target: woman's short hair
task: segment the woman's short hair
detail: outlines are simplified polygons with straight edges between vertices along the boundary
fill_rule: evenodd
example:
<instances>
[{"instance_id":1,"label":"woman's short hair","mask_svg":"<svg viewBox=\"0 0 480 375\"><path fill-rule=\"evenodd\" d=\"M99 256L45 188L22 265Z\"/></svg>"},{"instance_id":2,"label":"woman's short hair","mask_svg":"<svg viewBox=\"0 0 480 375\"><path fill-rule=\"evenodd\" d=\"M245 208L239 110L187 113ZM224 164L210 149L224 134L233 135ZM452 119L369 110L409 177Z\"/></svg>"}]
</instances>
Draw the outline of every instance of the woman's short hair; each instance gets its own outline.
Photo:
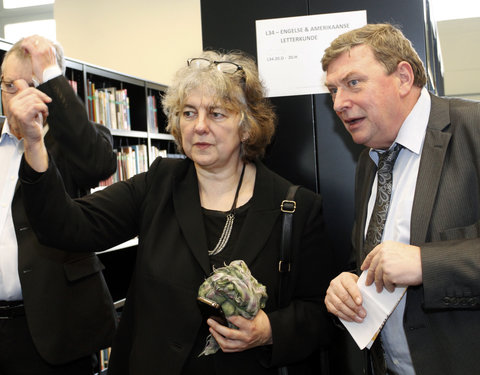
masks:
<instances>
[{"instance_id":1,"label":"woman's short hair","mask_svg":"<svg viewBox=\"0 0 480 375\"><path fill-rule=\"evenodd\" d=\"M180 152L183 152L180 125L180 117L186 100L193 90L199 89L216 99L219 106L240 115L239 134L242 138L242 160L251 161L264 155L266 148L271 141L275 130L276 116L270 101L265 98L265 90L259 78L255 60L241 51L234 51L223 54L217 51L204 51L200 57L214 62L233 62L242 68L230 74L215 68L215 64L206 64L201 67L186 66L177 71L172 83L168 88L162 100L163 109L168 119L167 129L173 136Z\"/></svg>"},{"instance_id":2,"label":"woman's short hair","mask_svg":"<svg viewBox=\"0 0 480 375\"><path fill-rule=\"evenodd\" d=\"M351 50L354 46L365 45L369 46L372 50L376 59L386 68L387 74L391 74L396 70L399 63L405 61L411 65L414 75L414 84L419 87L425 87L427 80L425 69L422 61L410 42L399 29L387 23L383 24L368 24L363 27L349 31L337 37L325 51L322 61L322 69L327 72L329 65L343 53Z\"/></svg>"}]
</instances>

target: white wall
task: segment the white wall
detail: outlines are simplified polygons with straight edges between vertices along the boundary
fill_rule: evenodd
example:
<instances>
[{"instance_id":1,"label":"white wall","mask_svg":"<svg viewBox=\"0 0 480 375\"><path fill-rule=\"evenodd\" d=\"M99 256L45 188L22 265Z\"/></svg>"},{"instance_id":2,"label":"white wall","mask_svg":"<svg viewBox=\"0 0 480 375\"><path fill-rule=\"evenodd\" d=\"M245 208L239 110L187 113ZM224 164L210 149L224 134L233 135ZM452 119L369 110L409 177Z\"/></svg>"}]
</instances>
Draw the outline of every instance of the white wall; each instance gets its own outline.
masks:
<instances>
[{"instance_id":1,"label":"white wall","mask_svg":"<svg viewBox=\"0 0 480 375\"><path fill-rule=\"evenodd\" d=\"M437 24L444 69L445 94L449 96L460 96L473 99L480 99L480 45L479 41L480 37L480 18L470 18L457 20L441 21Z\"/></svg>"},{"instance_id":2,"label":"white wall","mask_svg":"<svg viewBox=\"0 0 480 375\"><path fill-rule=\"evenodd\" d=\"M57 26L57 39L63 45L66 56L123 73L167 85L171 82L174 72L190 57L198 56L202 49L202 39L200 5L201 0L55 0L54 15Z\"/></svg>"}]
</instances>

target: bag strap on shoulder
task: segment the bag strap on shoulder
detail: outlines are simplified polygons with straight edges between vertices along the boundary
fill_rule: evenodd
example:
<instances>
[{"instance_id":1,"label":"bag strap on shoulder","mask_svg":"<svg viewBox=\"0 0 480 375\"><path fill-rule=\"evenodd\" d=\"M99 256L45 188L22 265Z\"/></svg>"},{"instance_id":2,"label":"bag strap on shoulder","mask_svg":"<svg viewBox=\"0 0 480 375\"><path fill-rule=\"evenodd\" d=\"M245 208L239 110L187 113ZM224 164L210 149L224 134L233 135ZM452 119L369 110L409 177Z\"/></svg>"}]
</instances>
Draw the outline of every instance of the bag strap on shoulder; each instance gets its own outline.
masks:
<instances>
[{"instance_id":1,"label":"bag strap on shoulder","mask_svg":"<svg viewBox=\"0 0 480 375\"><path fill-rule=\"evenodd\" d=\"M292 245L293 215L296 210L296 206L295 195L300 185L291 185L285 199L281 202L282 222L282 233L281 238L280 259L278 265L278 270L280 273L279 298L279 305L281 306L286 302L285 299L286 278L291 269Z\"/></svg>"}]
</instances>

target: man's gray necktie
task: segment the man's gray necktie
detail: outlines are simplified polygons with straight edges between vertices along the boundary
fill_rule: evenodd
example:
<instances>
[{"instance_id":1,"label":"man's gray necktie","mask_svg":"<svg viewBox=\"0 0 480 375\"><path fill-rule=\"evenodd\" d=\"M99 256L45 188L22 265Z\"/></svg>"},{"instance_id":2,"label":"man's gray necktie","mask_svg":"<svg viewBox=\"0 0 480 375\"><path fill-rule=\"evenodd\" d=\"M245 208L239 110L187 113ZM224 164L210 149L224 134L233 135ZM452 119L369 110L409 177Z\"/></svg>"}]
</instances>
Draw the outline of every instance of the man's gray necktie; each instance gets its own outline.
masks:
<instances>
[{"instance_id":1,"label":"man's gray necktie","mask_svg":"<svg viewBox=\"0 0 480 375\"><path fill-rule=\"evenodd\" d=\"M374 207L369 224L364 245L364 257L376 246L381 242L383 231L389 208L392 189L393 173L392 173L395 162L402 147L400 144L395 144L395 146L389 150L383 153L379 153L379 159L377 173L377 193Z\"/></svg>"}]
</instances>

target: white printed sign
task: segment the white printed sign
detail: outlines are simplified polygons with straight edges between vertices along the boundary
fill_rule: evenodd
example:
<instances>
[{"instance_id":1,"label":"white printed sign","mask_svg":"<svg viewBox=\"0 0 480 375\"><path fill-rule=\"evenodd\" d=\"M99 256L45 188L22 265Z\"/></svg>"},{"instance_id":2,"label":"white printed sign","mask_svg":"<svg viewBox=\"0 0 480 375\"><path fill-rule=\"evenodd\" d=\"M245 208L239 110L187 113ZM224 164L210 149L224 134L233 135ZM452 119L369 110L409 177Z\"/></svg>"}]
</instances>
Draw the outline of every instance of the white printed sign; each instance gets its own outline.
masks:
<instances>
[{"instance_id":1,"label":"white printed sign","mask_svg":"<svg viewBox=\"0 0 480 375\"><path fill-rule=\"evenodd\" d=\"M329 92L324 85L325 76L321 66L321 59L325 50L336 37L350 30L364 26L367 22L366 10L295 17L260 20L256 20L257 58L260 76L267 88L267 96L272 97L324 93Z\"/></svg>"}]
</instances>

